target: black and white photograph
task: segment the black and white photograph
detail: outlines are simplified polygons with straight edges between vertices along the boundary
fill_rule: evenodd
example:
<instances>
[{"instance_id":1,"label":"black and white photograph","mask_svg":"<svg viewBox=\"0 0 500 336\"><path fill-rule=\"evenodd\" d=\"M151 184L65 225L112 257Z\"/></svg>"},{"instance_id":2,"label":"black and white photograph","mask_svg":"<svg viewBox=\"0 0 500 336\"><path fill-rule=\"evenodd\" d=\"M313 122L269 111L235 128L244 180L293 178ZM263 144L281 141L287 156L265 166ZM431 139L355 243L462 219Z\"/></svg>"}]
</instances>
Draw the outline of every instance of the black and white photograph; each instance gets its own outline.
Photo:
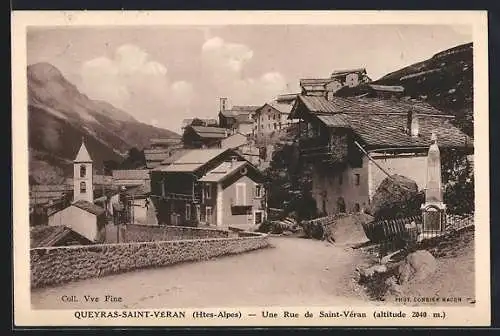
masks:
<instances>
[{"instance_id":1,"label":"black and white photograph","mask_svg":"<svg viewBox=\"0 0 500 336\"><path fill-rule=\"evenodd\" d=\"M60 14L58 21L28 24L24 30L26 63L22 65L25 102L19 108L24 115L26 169L18 171L26 178L25 208L16 238L30 243L23 253L27 291L23 302L33 314L68 310L75 321L99 323L89 315L103 310L126 317L144 317L135 310L160 310L164 322L186 318L222 323L237 319L281 320L284 324L308 317L323 324L362 323L362 319L393 318L423 324L446 323L447 309L473 309L482 303L478 289L489 285L489 274L478 284L481 261L478 250L478 233L486 237L490 222L477 208L479 174L488 174L488 167L477 159L478 143L478 116L487 122L487 108L478 109L476 88L485 83L477 74L476 61L487 62L487 54L478 56L476 41L479 32L470 19L447 23L451 15L418 24L413 21L364 23L353 14L356 24L295 23L278 23L262 18L254 25L246 15L242 21L197 21L195 16L185 23L119 24L75 17ZM294 312L280 307L303 307Z\"/></svg>"}]
</instances>

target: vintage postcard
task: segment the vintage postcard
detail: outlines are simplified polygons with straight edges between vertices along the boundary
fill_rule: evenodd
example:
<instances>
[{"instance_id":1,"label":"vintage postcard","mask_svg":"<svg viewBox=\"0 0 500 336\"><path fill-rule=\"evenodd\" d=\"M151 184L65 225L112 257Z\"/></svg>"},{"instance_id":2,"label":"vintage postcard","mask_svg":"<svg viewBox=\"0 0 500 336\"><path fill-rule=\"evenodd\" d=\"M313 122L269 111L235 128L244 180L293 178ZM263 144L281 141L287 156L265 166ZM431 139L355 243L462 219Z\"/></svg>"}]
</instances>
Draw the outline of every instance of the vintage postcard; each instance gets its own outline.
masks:
<instances>
[{"instance_id":1,"label":"vintage postcard","mask_svg":"<svg viewBox=\"0 0 500 336\"><path fill-rule=\"evenodd\" d=\"M490 324L487 12L388 12L248 12L160 12L98 11L65 12L29 11L12 13L14 269L14 316L16 326L486 326Z\"/></svg>"}]
</instances>

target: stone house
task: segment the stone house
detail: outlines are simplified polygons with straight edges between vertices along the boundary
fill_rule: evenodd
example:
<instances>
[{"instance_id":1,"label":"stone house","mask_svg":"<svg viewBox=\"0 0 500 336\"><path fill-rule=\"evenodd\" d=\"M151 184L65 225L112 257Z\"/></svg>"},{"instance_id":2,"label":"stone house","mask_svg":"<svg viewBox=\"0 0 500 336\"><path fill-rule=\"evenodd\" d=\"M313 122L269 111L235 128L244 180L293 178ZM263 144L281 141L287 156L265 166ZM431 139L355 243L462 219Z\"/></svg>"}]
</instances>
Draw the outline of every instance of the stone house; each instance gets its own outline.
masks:
<instances>
[{"instance_id":1,"label":"stone house","mask_svg":"<svg viewBox=\"0 0 500 336\"><path fill-rule=\"evenodd\" d=\"M371 80L368 76L365 68L360 68L356 69L350 69L333 71L329 78L309 78L300 80L301 92L302 95L319 96L323 96L327 94L332 97L336 92L345 87L353 88L362 84L371 82Z\"/></svg>"},{"instance_id":2,"label":"stone house","mask_svg":"<svg viewBox=\"0 0 500 336\"><path fill-rule=\"evenodd\" d=\"M227 98L221 98L219 114L218 113L219 122L219 126L230 130L230 133L240 133L245 135L249 135L253 133L254 127L254 123L253 116L255 112L259 107L251 105L247 106L234 106L229 109L226 104L227 104Z\"/></svg>"},{"instance_id":3,"label":"stone house","mask_svg":"<svg viewBox=\"0 0 500 336\"><path fill-rule=\"evenodd\" d=\"M342 212L357 212L370 205L373 196L378 186L387 175L399 174L414 180L420 189L425 189L427 161L427 151L431 142L431 135L436 133L440 149L460 151L469 155L473 150L472 140L449 122L454 118L423 102L401 99L386 99L362 97L338 97L331 95L299 95L291 112L291 117L300 119L298 145L301 159L305 162L311 164L313 169L312 182L312 192L318 211L327 214Z\"/></svg>"},{"instance_id":4,"label":"stone house","mask_svg":"<svg viewBox=\"0 0 500 336\"><path fill-rule=\"evenodd\" d=\"M266 218L266 208L264 184L265 178L257 169L240 154L232 149L195 149L177 153L176 157L151 170L152 196L158 211L160 223L170 225L193 226L236 227L247 229L259 224Z\"/></svg>"},{"instance_id":5,"label":"stone house","mask_svg":"<svg viewBox=\"0 0 500 336\"><path fill-rule=\"evenodd\" d=\"M289 118L290 112L293 106L293 101L286 101L282 100L278 97L276 100L266 103L255 111L253 116L254 122L254 135L257 137L267 135L271 133L284 131L293 123L298 122L298 120L291 119Z\"/></svg>"}]
</instances>

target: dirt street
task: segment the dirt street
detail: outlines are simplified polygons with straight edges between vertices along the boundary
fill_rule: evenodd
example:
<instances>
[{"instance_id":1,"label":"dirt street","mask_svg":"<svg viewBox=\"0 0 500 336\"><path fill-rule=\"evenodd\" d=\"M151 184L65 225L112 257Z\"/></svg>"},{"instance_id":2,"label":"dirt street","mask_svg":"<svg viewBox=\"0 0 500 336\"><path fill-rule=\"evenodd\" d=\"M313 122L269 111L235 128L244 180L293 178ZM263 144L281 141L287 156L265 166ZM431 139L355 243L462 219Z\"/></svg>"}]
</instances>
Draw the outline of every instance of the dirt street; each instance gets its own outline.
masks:
<instances>
[{"instance_id":1,"label":"dirt street","mask_svg":"<svg viewBox=\"0 0 500 336\"><path fill-rule=\"evenodd\" d=\"M197 307L262 306L324 306L344 304L361 305L367 302L366 296L353 280L355 269L362 257L357 251L344 247L337 247L325 242L307 239L271 237L273 247L237 255L223 257L204 262L186 263L168 267L137 271L71 283L56 287L39 289L34 290L31 295L32 307L36 309L111 308L174 308ZM105 302L106 296L117 298L122 298L122 302L114 301ZM89 297L97 297L100 302L91 302Z\"/></svg>"}]
</instances>

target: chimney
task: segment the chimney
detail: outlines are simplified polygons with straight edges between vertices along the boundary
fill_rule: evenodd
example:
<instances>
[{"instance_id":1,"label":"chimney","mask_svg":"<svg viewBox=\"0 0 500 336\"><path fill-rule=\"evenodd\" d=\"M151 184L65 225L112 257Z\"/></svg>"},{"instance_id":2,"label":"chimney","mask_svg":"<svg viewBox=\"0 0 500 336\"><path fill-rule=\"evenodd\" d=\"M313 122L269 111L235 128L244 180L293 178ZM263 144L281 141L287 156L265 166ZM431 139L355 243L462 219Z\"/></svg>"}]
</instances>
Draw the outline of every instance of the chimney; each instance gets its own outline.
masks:
<instances>
[{"instance_id":1,"label":"chimney","mask_svg":"<svg viewBox=\"0 0 500 336\"><path fill-rule=\"evenodd\" d=\"M413 110L410 110L407 115L407 130L409 134L413 137L418 137L419 133L419 125L418 116L415 114Z\"/></svg>"},{"instance_id":2,"label":"chimney","mask_svg":"<svg viewBox=\"0 0 500 336\"><path fill-rule=\"evenodd\" d=\"M230 168L233 168L235 163L236 163L237 159L235 156L232 156L230 162Z\"/></svg>"},{"instance_id":3,"label":"chimney","mask_svg":"<svg viewBox=\"0 0 500 336\"><path fill-rule=\"evenodd\" d=\"M227 98L220 98L220 112L222 112L226 110L226 108Z\"/></svg>"}]
</instances>

